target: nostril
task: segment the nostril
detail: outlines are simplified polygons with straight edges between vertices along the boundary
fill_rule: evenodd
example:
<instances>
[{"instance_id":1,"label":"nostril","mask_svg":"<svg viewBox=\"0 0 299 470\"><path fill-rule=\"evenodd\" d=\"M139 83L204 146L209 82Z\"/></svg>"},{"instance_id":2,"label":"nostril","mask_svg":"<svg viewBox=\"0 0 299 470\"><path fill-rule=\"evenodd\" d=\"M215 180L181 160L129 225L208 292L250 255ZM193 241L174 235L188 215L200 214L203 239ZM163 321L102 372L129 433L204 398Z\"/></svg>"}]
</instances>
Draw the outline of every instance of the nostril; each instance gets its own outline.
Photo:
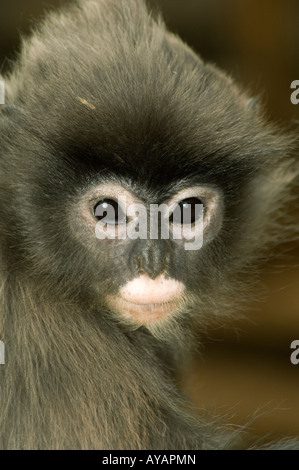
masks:
<instances>
[{"instance_id":1,"label":"nostril","mask_svg":"<svg viewBox=\"0 0 299 470\"><path fill-rule=\"evenodd\" d=\"M164 272L167 272L169 268L170 264L170 255L168 252L163 258L162 262L163 264L163 268Z\"/></svg>"},{"instance_id":2,"label":"nostril","mask_svg":"<svg viewBox=\"0 0 299 470\"><path fill-rule=\"evenodd\" d=\"M145 271L144 270L142 266L142 261L140 256L136 256L135 259L135 265L138 273L140 274L144 274Z\"/></svg>"},{"instance_id":3,"label":"nostril","mask_svg":"<svg viewBox=\"0 0 299 470\"><path fill-rule=\"evenodd\" d=\"M139 275L148 275L152 279L154 279L164 272L168 272L170 264L169 254L166 245L163 240L147 240L143 242L138 244L137 249L135 248L135 252L132 250L129 256L129 265L132 271L132 274L136 276Z\"/></svg>"}]
</instances>

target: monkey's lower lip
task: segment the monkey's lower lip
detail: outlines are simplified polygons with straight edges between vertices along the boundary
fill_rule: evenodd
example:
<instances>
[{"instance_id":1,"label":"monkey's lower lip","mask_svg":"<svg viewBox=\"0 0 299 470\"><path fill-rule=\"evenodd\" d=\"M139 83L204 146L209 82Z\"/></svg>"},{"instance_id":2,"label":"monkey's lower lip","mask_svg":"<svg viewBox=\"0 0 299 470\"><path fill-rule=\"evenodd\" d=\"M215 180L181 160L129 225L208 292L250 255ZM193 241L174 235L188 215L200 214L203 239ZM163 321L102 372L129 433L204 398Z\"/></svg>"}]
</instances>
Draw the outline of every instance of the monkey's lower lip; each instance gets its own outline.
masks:
<instances>
[{"instance_id":1,"label":"monkey's lower lip","mask_svg":"<svg viewBox=\"0 0 299 470\"><path fill-rule=\"evenodd\" d=\"M108 303L111 307L122 315L126 319L137 324L143 325L164 319L178 309L181 302L178 298L167 302L146 304L136 303L130 302L119 296L119 297L110 296L108 299Z\"/></svg>"}]
</instances>

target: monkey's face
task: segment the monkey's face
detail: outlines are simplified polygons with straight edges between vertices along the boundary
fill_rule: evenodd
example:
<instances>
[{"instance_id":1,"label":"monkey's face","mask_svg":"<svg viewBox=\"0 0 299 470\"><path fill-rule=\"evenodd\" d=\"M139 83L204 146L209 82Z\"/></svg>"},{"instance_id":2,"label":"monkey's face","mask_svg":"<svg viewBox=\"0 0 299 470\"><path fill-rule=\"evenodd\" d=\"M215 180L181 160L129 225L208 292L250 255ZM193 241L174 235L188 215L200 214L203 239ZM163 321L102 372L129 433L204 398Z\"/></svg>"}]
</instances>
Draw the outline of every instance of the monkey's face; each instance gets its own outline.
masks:
<instances>
[{"instance_id":1,"label":"monkey's face","mask_svg":"<svg viewBox=\"0 0 299 470\"><path fill-rule=\"evenodd\" d=\"M109 287L104 290L104 300L107 306L119 315L124 320L135 325L146 325L161 321L174 315L186 307L187 299L191 297L192 290L197 289L194 279L196 263L200 258L197 252L215 238L222 226L223 210L223 197L220 190L206 185L188 186L188 182L182 180L179 185L172 184L155 191L125 179L121 183L111 176L105 182L100 183L80 196L72 214L76 214L69 222L74 235L87 251L87 256L97 261L98 276ZM94 283L95 292L98 292L97 283Z\"/></svg>"}]
</instances>

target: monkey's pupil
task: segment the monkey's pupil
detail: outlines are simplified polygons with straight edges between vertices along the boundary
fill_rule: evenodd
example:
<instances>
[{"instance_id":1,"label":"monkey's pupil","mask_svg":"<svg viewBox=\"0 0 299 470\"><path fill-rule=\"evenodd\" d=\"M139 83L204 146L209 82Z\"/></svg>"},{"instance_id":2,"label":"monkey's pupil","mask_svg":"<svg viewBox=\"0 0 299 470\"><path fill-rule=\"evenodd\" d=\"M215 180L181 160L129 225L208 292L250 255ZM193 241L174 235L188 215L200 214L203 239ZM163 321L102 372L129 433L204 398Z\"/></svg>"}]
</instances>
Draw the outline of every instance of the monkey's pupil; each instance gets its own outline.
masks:
<instances>
[{"instance_id":1,"label":"monkey's pupil","mask_svg":"<svg viewBox=\"0 0 299 470\"><path fill-rule=\"evenodd\" d=\"M126 215L122 209L116 201L112 199L104 198L106 199L101 200L95 205L94 210L94 215L99 221L103 220L106 224L111 225L117 225L122 224L127 222Z\"/></svg>"},{"instance_id":2,"label":"monkey's pupil","mask_svg":"<svg viewBox=\"0 0 299 470\"><path fill-rule=\"evenodd\" d=\"M172 223L184 225L182 224L193 224L197 220L201 218L203 214L203 203L201 199L193 197L194 198L188 198L181 201L177 206L173 212L170 217L170 222Z\"/></svg>"}]
</instances>

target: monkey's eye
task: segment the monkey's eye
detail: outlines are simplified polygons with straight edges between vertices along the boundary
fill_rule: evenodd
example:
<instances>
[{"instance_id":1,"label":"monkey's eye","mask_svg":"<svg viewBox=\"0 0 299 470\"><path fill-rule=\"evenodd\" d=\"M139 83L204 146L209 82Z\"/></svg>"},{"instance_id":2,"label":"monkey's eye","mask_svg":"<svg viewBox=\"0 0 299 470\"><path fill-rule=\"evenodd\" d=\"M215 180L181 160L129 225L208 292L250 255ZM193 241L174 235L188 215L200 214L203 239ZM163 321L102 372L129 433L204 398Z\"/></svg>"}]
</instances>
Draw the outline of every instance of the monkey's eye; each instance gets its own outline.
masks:
<instances>
[{"instance_id":1,"label":"monkey's eye","mask_svg":"<svg viewBox=\"0 0 299 470\"><path fill-rule=\"evenodd\" d=\"M115 225L124 224L128 221L126 215L116 200L107 198L101 200L95 205L94 210L94 214L96 218L100 221L109 225Z\"/></svg>"},{"instance_id":2,"label":"monkey's eye","mask_svg":"<svg viewBox=\"0 0 299 470\"><path fill-rule=\"evenodd\" d=\"M175 209L171 214L169 219L171 223L176 224L184 225L188 224L192 224L201 218L202 218L204 209L203 203L201 199L195 197L191 197L183 200L178 203Z\"/></svg>"}]
</instances>

